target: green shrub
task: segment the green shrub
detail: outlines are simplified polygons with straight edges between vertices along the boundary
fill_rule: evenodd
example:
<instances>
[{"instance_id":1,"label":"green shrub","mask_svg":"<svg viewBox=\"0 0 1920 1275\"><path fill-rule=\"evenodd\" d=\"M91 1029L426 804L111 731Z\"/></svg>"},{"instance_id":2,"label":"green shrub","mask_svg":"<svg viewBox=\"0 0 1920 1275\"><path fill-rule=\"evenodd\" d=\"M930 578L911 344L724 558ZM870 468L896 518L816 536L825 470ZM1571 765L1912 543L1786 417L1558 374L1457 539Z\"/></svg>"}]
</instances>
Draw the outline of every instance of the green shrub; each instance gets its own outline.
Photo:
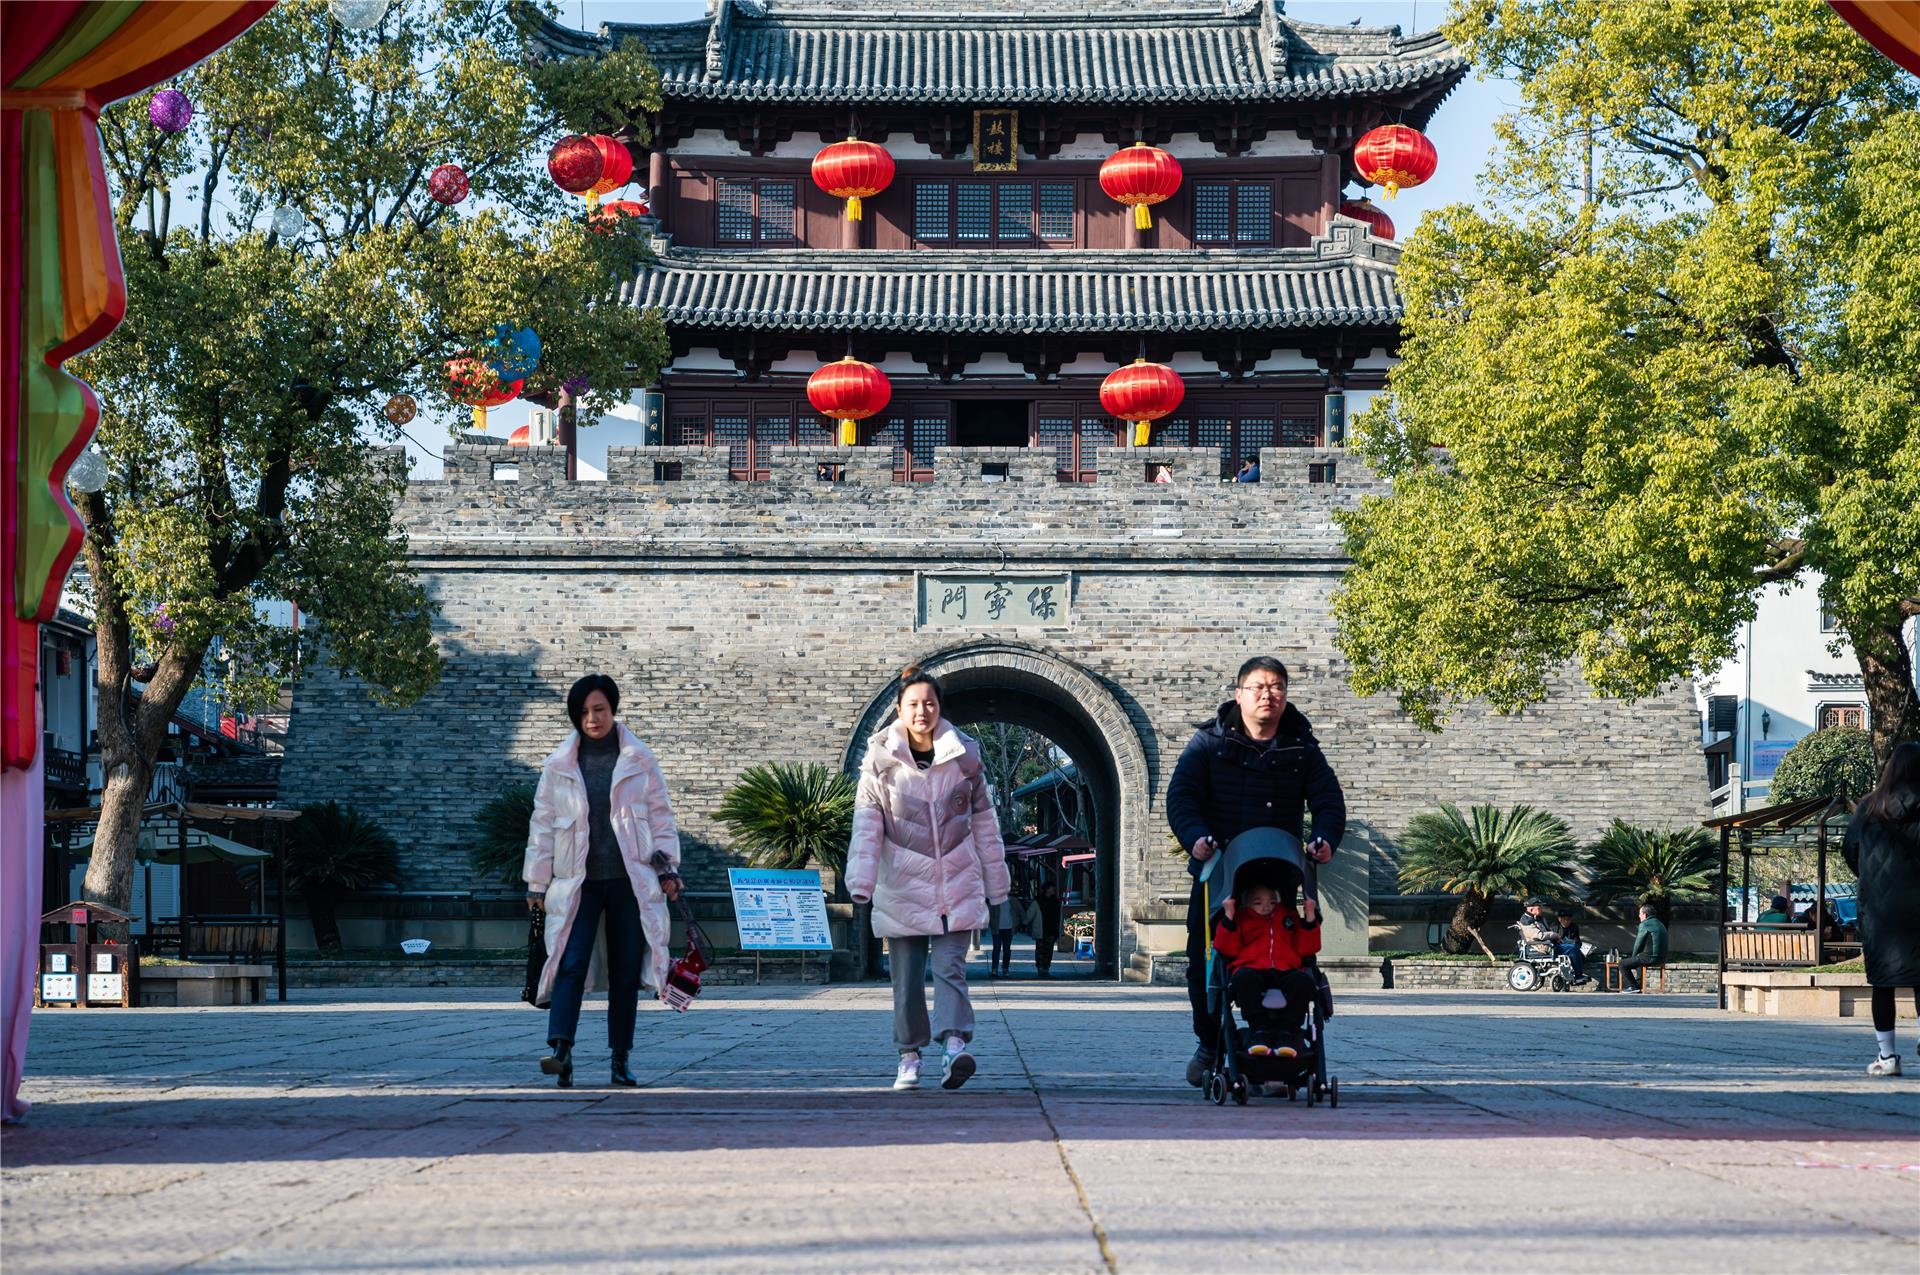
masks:
<instances>
[{"instance_id":1,"label":"green shrub","mask_svg":"<svg viewBox=\"0 0 1920 1275\"><path fill-rule=\"evenodd\" d=\"M1874 788L1879 772L1871 737L1866 731L1853 727L1834 727L1805 736L1782 758L1773 776L1769 792L1770 802L1783 803L1816 797L1837 795L1855 801Z\"/></svg>"},{"instance_id":2,"label":"green shrub","mask_svg":"<svg viewBox=\"0 0 1920 1275\"><path fill-rule=\"evenodd\" d=\"M763 868L798 869L815 863L844 876L856 794L854 777L817 764L770 763L751 766L724 796L713 817L728 830L751 864Z\"/></svg>"},{"instance_id":3,"label":"green shrub","mask_svg":"<svg viewBox=\"0 0 1920 1275\"><path fill-rule=\"evenodd\" d=\"M1624 896L1653 905L1662 923L1669 923L1674 899L1711 894L1718 867L1718 843L1703 827L1664 831L1633 826L1617 818L1608 829L1587 851L1592 874L1588 897L1602 906Z\"/></svg>"},{"instance_id":4,"label":"green shrub","mask_svg":"<svg viewBox=\"0 0 1920 1275\"><path fill-rule=\"evenodd\" d=\"M484 804L474 818L476 838L469 851L470 863L479 878L484 882L517 885L522 881L522 872L536 788L533 783L519 783L507 786Z\"/></svg>"}]
</instances>

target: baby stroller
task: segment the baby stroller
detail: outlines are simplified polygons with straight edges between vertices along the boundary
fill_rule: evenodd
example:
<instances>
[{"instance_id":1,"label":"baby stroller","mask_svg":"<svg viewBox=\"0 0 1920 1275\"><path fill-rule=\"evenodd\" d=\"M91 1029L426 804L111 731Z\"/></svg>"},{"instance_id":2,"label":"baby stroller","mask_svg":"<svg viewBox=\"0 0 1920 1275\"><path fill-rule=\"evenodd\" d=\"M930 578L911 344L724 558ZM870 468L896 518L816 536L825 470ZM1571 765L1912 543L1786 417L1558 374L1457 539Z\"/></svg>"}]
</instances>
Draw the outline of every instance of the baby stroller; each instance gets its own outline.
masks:
<instances>
[{"instance_id":1,"label":"baby stroller","mask_svg":"<svg viewBox=\"0 0 1920 1275\"><path fill-rule=\"evenodd\" d=\"M1290 1102L1304 1090L1310 1107L1324 1098L1332 1108L1339 1105L1338 1079L1328 1075L1323 1036L1325 1023L1332 1014L1332 1000L1327 979L1312 956L1304 961L1315 982L1315 996L1300 1030L1304 1045L1295 1056L1249 1053L1250 1032L1238 1022L1229 992L1228 962L1214 951L1212 939L1226 900L1258 884L1273 888L1283 902L1294 900L1302 891L1318 905L1316 865L1305 853L1298 838L1277 828L1256 828L1241 834L1205 865L1201 874L1206 910L1208 1005L1217 1018L1220 1045L1201 1089L1204 1098L1222 1106L1230 1095L1237 1104L1245 1105L1255 1087L1281 1086Z\"/></svg>"}]
</instances>

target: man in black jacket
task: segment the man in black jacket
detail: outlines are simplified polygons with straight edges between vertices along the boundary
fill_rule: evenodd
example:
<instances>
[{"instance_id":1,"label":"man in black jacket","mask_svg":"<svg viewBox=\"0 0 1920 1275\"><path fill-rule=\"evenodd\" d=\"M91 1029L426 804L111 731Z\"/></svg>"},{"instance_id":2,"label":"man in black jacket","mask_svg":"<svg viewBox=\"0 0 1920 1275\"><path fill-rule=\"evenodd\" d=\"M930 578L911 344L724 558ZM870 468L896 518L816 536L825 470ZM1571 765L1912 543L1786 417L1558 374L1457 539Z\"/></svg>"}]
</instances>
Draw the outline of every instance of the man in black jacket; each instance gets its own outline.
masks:
<instances>
[{"instance_id":1,"label":"man in black jacket","mask_svg":"<svg viewBox=\"0 0 1920 1275\"><path fill-rule=\"evenodd\" d=\"M1346 813L1342 791L1304 716L1287 701L1288 675L1280 660L1260 655L1243 663L1235 680L1234 698L1220 707L1214 721L1197 730L1175 766L1166 801L1171 828L1188 855L1188 872L1194 877L1187 919L1188 989L1198 1047L1186 1070L1189 1083L1198 1087L1215 1057L1217 1024L1209 1010L1205 980L1206 908L1198 875L1204 862L1246 829L1271 826L1301 836L1304 809L1311 809L1314 837L1306 850L1317 862L1328 862L1344 833Z\"/></svg>"}]
</instances>

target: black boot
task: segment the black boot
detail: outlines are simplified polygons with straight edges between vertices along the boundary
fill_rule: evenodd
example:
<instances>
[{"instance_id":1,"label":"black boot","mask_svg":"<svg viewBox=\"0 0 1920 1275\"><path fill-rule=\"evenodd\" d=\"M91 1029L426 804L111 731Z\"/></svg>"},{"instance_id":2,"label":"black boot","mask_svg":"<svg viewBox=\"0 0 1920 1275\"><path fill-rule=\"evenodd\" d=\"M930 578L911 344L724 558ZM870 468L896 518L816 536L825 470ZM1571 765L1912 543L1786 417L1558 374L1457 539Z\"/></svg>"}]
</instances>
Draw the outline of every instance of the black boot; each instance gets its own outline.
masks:
<instances>
[{"instance_id":1,"label":"black boot","mask_svg":"<svg viewBox=\"0 0 1920 1275\"><path fill-rule=\"evenodd\" d=\"M635 1087L639 1083L628 1067L628 1051L613 1051L611 1058L611 1082L614 1086L625 1087Z\"/></svg>"},{"instance_id":2,"label":"black boot","mask_svg":"<svg viewBox=\"0 0 1920 1275\"><path fill-rule=\"evenodd\" d=\"M548 1042L554 1053L541 1059L540 1067L543 1074L556 1076L558 1088L572 1087L573 1066L570 1040L554 1039Z\"/></svg>"}]
</instances>

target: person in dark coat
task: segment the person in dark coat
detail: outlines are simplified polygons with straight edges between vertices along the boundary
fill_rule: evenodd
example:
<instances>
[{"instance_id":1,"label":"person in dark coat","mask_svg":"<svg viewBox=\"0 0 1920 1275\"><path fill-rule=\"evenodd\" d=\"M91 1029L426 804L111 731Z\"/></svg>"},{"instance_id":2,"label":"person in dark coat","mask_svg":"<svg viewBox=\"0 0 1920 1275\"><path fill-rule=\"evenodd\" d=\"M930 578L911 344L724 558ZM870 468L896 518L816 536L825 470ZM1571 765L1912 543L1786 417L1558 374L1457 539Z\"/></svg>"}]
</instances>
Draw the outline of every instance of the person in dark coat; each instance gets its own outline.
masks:
<instances>
[{"instance_id":1,"label":"person in dark coat","mask_svg":"<svg viewBox=\"0 0 1920 1275\"><path fill-rule=\"evenodd\" d=\"M1271 826L1301 837L1304 813L1311 810L1314 836L1305 849L1317 862L1328 862L1345 833L1346 809L1340 784L1304 717L1288 700L1288 673L1279 659L1260 655L1243 663L1235 679L1234 696L1192 737L1175 766L1166 800L1170 827L1188 854L1187 868L1193 879L1187 917L1188 990L1197 1049L1187 1068L1187 1081L1197 1088L1216 1057L1217 1025L1209 1008L1205 981L1206 901L1199 873L1206 860L1245 830Z\"/></svg>"},{"instance_id":2,"label":"person in dark coat","mask_svg":"<svg viewBox=\"0 0 1920 1275\"><path fill-rule=\"evenodd\" d=\"M1843 846L1844 859L1857 878L1859 926L1879 1054L1867 1069L1870 1076L1898 1076L1901 1071L1895 1040L1896 994L1899 987L1915 987L1916 1012L1920 1012L1920 743L1897 744L1876 788L1855 808Z\"/></svg>"},{"instance_id":3,"label":"person in dark coat","mask_svg":"<svg viewBox=\"0 0 1920 1275\"><path fill-rule=\"evenodd\" d=\"M1051 879L1043 881L1035 896L1034 909L1036 920L1034 959L1038 978L1050 978L1050 967L1061 931L1061 899Z\"/></svg>"}]
</instances>

